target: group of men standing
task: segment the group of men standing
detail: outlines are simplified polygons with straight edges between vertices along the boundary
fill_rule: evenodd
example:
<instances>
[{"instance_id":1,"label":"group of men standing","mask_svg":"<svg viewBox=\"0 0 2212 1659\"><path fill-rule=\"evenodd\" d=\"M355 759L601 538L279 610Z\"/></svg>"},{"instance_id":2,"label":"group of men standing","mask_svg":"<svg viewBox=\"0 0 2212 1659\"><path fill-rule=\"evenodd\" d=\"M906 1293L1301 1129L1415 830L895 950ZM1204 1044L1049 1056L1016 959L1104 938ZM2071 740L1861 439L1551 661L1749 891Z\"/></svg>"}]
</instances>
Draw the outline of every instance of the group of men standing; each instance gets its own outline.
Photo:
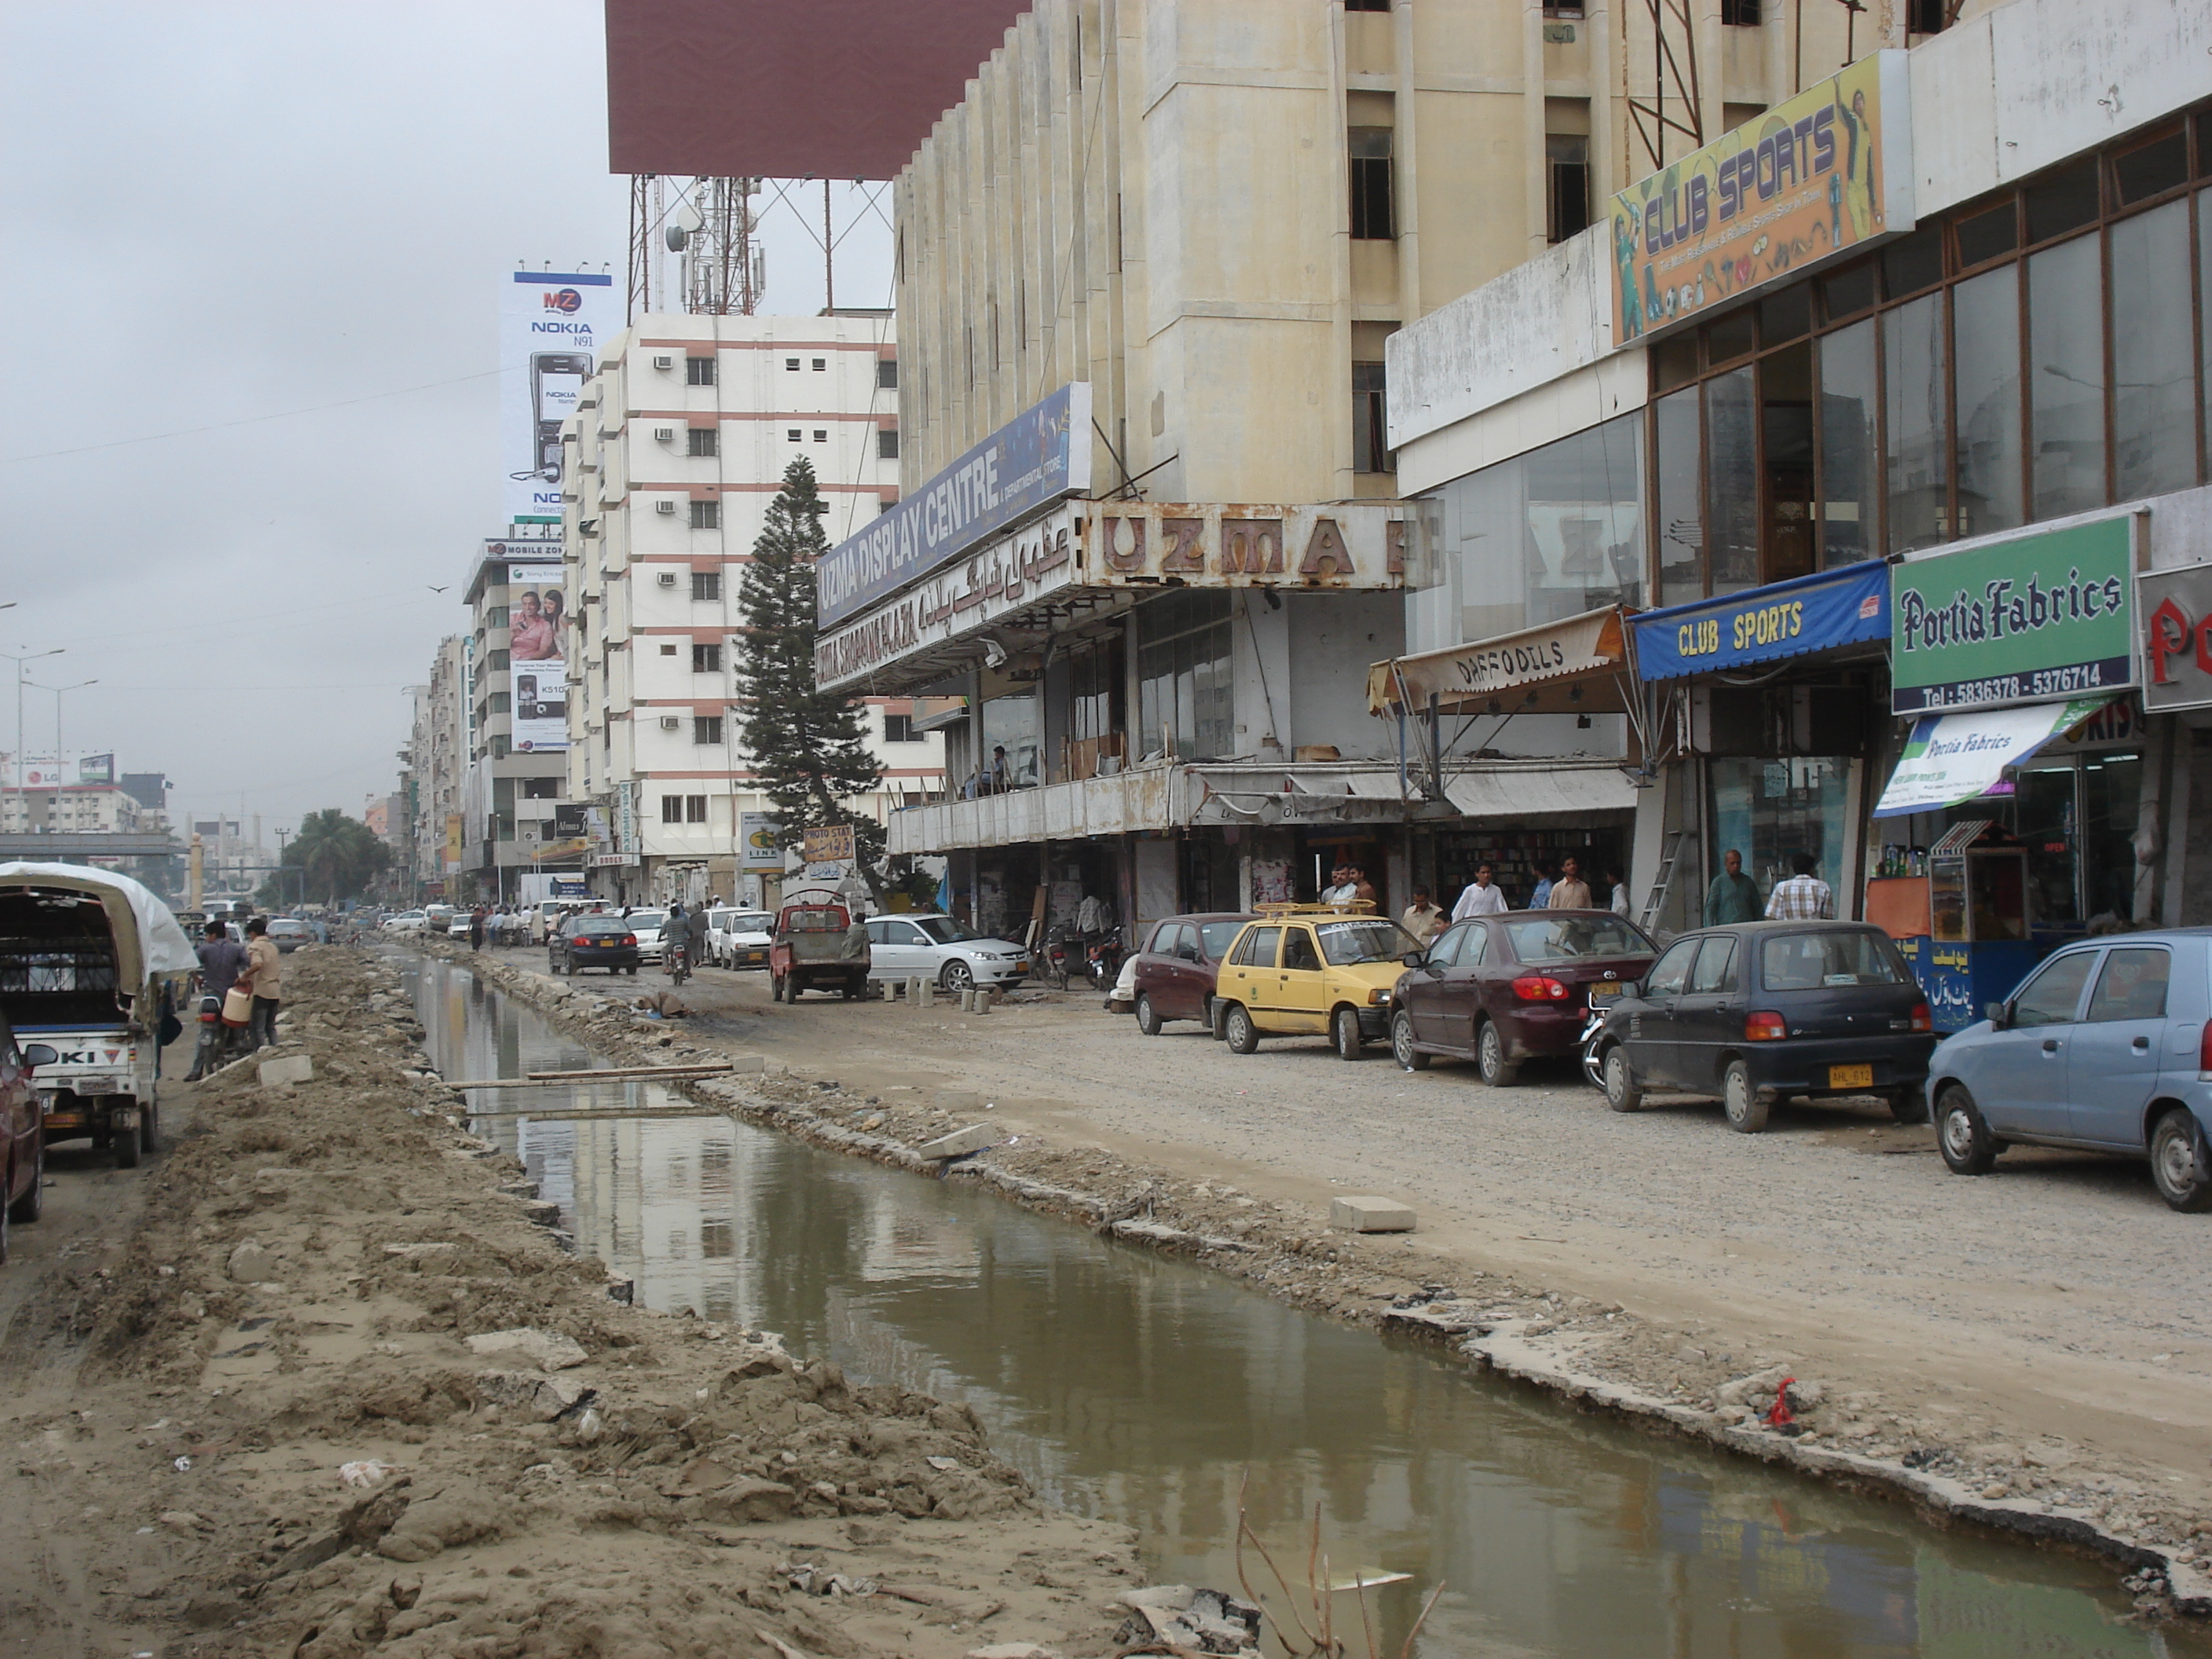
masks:
<instances>
[{"instance_id":1,"label":"group of men standing","mask_svg":"<svg viewBox=\"0 0 2212 1659\"><path fill-rule=\"evenodd\" d=\"M1756 880L1743 872L1741 853L1731 848L1724 854L1724 872L1715 878L1704 899L1701 921L1706 927L1765 919L1790 920L1834 919L1836 912L1832 889L1817 877L1818 860L1803 852L1791 857L1792 875L1776 884L1771 894L1762 894ZM1502 913L1516 908L1495 879L1493 866L1483 862L1448 913L1432 902L1426 887L1415 887L1413 902L1400 918L1407 931L1425 945L1450 924L1474 916ZM1630 911L1626 885L1609 874L1599 875L1596 888L1585 878L1579 860L1571 856L1563 860L1555 876L1543 865L1526 908L1586 909L1606 908L1625 916ZM1323 894L1324 902L1331 900L1334 890Z\"/></svg>"}]
</instances>

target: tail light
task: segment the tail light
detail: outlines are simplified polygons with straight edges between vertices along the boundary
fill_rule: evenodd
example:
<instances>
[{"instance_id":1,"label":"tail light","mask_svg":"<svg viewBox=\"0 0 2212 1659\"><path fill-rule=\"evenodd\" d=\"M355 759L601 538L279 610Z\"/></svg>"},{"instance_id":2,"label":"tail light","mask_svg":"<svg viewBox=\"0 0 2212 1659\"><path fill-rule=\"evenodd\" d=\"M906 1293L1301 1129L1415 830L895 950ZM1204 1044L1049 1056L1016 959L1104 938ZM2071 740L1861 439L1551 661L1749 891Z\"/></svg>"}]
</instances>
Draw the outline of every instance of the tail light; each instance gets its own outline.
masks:
<instances>
[{"instance_id":1,"label":"tail light","mask_svg":"<svg viewBox=\"0 0 2212 1659\"><path fill-rule=\"evenodd\" d=\"M638 942L636 937L633 935L624 935L621 942L623 945L635 946Z\"/></svg>"},{"instance_id":2,"label":"tail light","mask_svg":"<svg viewBox=\"0 0 2212 1659\"><path fill-rule=\"evenodd\" d=\"M1745 1040L1752 1042L1774 1041L1784 1039L1788 1034L1786 1021L1780 1013L1773 1012L1757 1012L1750 1014L1746 1020L1744 1034Z\"/></svg>"},{"instance_id":3,"label":"tail light","mask_svg":"<svg viewBox=\"0 0 2212 1659\"><path fill-rule=\"evenodd\" d=\"M2208 1021L2200 1039L2200 1072L2212 1077L2212 1021Z\"/></svg>"},{"instance_id":4,"label":"tail light","mask_svg":"<svg viewBox=\"0 0 2212 1659\"><path fill-rule=\"evenodd\" d=\"M1916 1006L1910 1014L1910 1029L1916 1033L1932 1032L1932 1015L1929 1006L1923 1002Z\"/></svg>"},{"instance_id":5,"label":"tail light","mask_svg":"<svg viewBox=\"0 0 2212 1659\"><path fill-rule=\"evenodd\" d=\"M1547 975L1526 975L1512 981L1511 988L1516 997L1524 1001L1563 1000L1570 995L1568 985Z\"/></svg>"}]
</instances>

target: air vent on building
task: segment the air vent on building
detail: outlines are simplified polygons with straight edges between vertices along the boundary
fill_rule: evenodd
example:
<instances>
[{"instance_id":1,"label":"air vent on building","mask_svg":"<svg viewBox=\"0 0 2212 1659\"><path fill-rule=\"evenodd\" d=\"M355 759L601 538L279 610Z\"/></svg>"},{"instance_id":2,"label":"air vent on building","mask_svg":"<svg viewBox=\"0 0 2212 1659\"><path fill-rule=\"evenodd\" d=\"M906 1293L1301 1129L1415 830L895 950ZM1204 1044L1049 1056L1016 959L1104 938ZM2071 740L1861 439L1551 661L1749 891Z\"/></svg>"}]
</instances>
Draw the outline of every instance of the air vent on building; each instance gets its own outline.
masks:
<instances>
[{"instance_id":1,"label":"air vent on building","mask_svg":"<svg viewBox=\"0 0 2212 1659\"><path fill-rule=\"evenodd\" d=\"M672 443L676 434L674 427L664 426L653 428L653 437L657 441Z\"/></svg>"},{"instance_id":2,"label":"air vent on building","mask_svg":"<svg viewBox=\"0 0 2212 1659\"><path fill-rule=\"evenodd\" d=\"M680 728L680 716L662 716L659 722L661 730L673 732Z\"/></svg>"},{"instance_id":3,"label":"air vent on building","mask_svg":"<svg viewBox=\"0 0 2212 1659\"><path fill-rule=\"evenodd\" d=\"M675 360L672 355L655 355L653 360L653 366L656 369L665 371L672 370Z\"/></svg>"},{"instance_id":4,"label":"air vent on building","mask_svg":"<svg viewBox=\"0 0 2212 1659\"><path fill-rule=\"evenodd\" d=\"M657 585L663 587L672 588L678 585L678 577L673 572L660 572L656 576Z\"/></svg>"},{"instance_id":5,"label":"air vent on building","mask_svg":"<svg viewBox=\"0 0 2212 1659\"><path fill-rule=\"evenodd\" d=\"M677 510L677 503L672 499L663 499L655 501L655 513L664 515L673 516Z\"/></svg>"}]
</instances>

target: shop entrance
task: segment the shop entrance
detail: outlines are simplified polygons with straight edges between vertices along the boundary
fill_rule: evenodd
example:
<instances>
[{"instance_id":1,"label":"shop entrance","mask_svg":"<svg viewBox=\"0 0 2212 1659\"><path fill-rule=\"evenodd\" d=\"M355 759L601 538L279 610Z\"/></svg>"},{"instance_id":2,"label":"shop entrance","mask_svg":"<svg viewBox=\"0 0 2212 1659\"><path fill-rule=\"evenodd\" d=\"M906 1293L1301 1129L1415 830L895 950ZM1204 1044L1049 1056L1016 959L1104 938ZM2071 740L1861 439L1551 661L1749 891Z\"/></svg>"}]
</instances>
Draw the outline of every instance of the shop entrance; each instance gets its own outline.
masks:
<instances>
[{"instance_id":1,"label":"shop entrance","mask_svg":"<svg viewBox=\"0 0 2212 1659\"><path fill-rule=\"evenodd\" d=\"M1742 855L1744 868L1765 892L1794 873L1790 860L1799 853L1809 853L1817 861L1816 874L1841 894L1853 878L1843 866L1848 844L1846 819L1852 761L1846 757L1715 757L1708 762L1711 837L1706 869L1719 872L1726 851L1735 850ZM1838 915L1849 914L1844 901L1839 900Z\"/></svg>"},{"instance_id":2,"label":"shop entrance","mask_svg":"<svg viewBox=\"0 0 2212 1659\"><path fill-rule=\"evenodd\" d=\"M1544 874L1557 874L1560 860L1574 856L1601 908L1609 904L1611 883L1626 879L1628 823L1569 829L1519 830L1500 826L1438 832L1435 840L1436 890L1433 901L1449 911L1482 863L1492 865L1494 880L1514 908L1526 908Z\"/></svg>"}]
</instances>

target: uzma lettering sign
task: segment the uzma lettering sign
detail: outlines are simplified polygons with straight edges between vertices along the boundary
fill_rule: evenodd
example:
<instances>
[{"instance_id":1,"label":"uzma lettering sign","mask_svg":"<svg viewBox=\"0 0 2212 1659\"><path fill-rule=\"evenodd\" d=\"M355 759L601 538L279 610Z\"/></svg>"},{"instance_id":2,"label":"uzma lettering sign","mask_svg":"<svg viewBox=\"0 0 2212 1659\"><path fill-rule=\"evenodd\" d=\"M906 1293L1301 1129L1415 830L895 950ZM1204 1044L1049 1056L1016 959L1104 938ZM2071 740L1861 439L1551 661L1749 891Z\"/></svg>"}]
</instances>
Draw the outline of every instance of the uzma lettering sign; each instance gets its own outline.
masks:
<instances>
[{"instance_id":1,"label":"uzma lettering sign","mask_svg":"<svg viewBox=\"0 0 2212 1659\"><path fill-rule=\"evenodd\" d=\"M1115 501L1091 507L1085 540L1087 583L1111 586L1182 586L1390 589L1403 586L1406 529L1401 507L1376 504L1182 504Z\"/></svg>"},{"instance_id":2,"label":"uzma lettering sign","mask_svg":"<svg viewBox=\"0 0 2212 1659\"><path fill-rule=\"evenodd\" d=\"M1981 544L1904 562L1893 569L1891 665L1893 711L1899 714L2061 699L2125 689L2136 684L2132 515L2121 514L2086 524Z\"/></svg>"},{"instance_id":3,"label":"uzma lettering sign","mask_svg":"<svg viewBox=\"0 0 2212 1659\"><path fill-rule=\"evenodd\" d=\"M1746 292L1880 236L1913 228L1905 52L1887 50L1871 55L1613 197L1608 213L1617 274L1616 343L1625 344L1741 297Z\"/></svg>"}]
</instances>

